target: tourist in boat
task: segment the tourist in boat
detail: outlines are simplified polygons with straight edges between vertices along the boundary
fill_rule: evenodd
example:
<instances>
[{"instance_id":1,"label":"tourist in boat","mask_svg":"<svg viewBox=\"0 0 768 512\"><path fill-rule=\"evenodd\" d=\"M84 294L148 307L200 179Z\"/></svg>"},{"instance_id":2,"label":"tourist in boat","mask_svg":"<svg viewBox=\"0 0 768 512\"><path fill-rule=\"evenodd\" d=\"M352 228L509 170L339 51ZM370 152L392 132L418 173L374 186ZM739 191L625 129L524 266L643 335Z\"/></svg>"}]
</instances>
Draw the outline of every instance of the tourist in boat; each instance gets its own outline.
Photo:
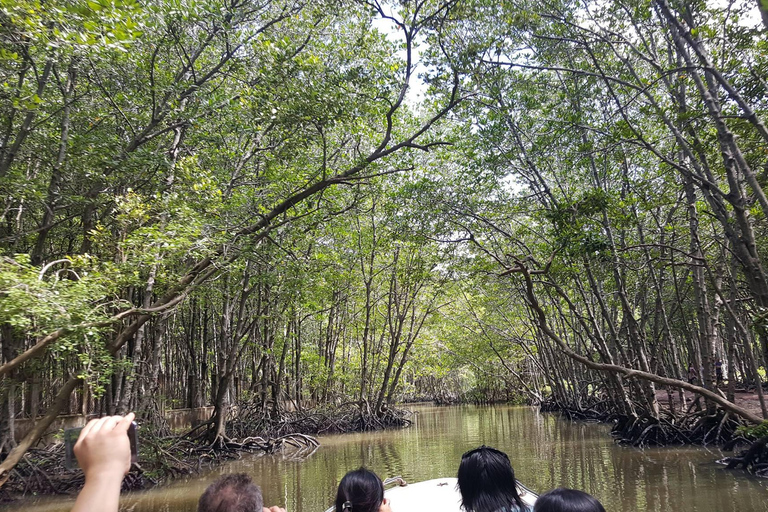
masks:
<instances>
[{"instance_id":1,"label":"tourist in boat","mask_svg":"<svg viewBox=\"0 0 768 512\"><path fill-rule=\"evenodd\" d=\"M458 485L461 497L463 509L467 512L495 512L502 510L509 512L525 512L531 510L523 501L518 492L516 479L510 460L505 453L484 445L473 450L466 452L462 457L458 472Z\"/></svg>"},{"instance_id":2,"label":"tourist in boat","mask_svg":"<svg viewBox=\"0 0 768 512\"><path fill-rule=\"evenodd\" d=\"M85 483L76 500L71 512L118 512L120 492L123 478L129 472L131 465L131 452L128 430L134 419L134 413L123 416L108 416L89 421L82 430L74 447L74 452L80 467L85 475ZM199 508L200 512L252 512L258 510L265 512L287 512L278 506L264 508L261 491L250 479L247 475L232 475L218 480L208 488L200 499Z\"/></svg>"},{"instance_id":3,"label":"tourist in boat","mask_svg":"<svg viewBox=\"0 0 768 512\"><path fill-rule=\"evenodd\" d=\"M198 503L198 512L251 512L255 511L270 512L286 512L285 509L275 506L269 508L263 507L263 498L261 489L252 480L247 474L230 474L222 477L213 482L204 492L201 496Z\"/></svg>"},{"instance_id":4,"label":"tourist in boat","mask_svg":"<svg viewBox=\"0 0 768 512\"><path fill-rule=\"evenodd\" d=\"M564 488L557 488L538 497L534 506L533 512L606 512L604 508L600 502L592 496L582 491Z\"/></svg>"},{"instance_id":5,"label":"tourist in boat","mask_svg":"<svg viewBox=\"0 0 768 512\"><path fill-rule=\"evenodd\" d=\"M338 487L335 505L335 512L392 512L387 498L384 497L384 487L382 481L375 473L364 468L348 472L342 479Z\"/></svg>"},{"instance_id":6,"label":"tourist in boat","mask_svg":"<svg viewBox=\"0 0 768 512\"><path fill-rule=\"evenodd\" d=\"M134 418L134 413L124 416L110 416L92 420L83 428L74 447L74 452L79 464L85 475L85 483L76 500L71 512L118 512L119 496L123 478L129 472L131 465L131 456L128 430Z\"/></svg>"}]
</instances>

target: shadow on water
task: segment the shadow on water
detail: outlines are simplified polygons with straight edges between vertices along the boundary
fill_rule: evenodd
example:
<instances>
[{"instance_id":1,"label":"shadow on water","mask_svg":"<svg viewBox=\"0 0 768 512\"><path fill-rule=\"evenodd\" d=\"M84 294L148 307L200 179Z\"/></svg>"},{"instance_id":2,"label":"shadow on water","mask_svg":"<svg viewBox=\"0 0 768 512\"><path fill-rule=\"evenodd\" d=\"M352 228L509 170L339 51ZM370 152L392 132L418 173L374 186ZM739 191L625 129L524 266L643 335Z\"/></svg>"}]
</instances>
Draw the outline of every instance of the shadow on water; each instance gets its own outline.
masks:
<instances>
[{"instance_id":1,"label":"shadow on water","mask_svg":"<svg viewBox=\"0 0 768 512\"><path fill-rule=\"evenodd\" d=\"M519 479L529 487L540 492L559 486L580 488L597 496L609 512L660 511L689 512L763 512L768 509L768 481L751 478L745 474L726 471L711 462L721 457L719 450L696 447L678 447L640 450L614 445L606 425L570 422L526 407L419 407L413 428L403 430L321 437L322 447L307 460L302 462L278 455L249 456L221 467L212 473L180 481L163 488L127 496L122 501L122 510L137 512L195 512L198 496L220 473L247 472L262 485L267 503L287 505L288 512L321 512L331 503L338 482L345 472L363 465L384 476L402 475L408 482L455 475L461 454L484 443L509 453ZM29 500L9 508L28 512L55 512L68 510L72 501L59 500Z\"/></svg>"}]
</instances>

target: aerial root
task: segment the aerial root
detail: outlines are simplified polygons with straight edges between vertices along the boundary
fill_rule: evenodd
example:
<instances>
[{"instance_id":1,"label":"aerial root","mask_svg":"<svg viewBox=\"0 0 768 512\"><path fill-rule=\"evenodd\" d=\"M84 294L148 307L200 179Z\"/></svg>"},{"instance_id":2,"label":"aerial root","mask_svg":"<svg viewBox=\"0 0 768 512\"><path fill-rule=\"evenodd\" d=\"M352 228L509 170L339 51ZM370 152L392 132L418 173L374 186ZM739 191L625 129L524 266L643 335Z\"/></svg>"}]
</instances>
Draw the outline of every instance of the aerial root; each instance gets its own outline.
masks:
<instances>
[{"instance_id":1,"label":"aerial root","mask_svg":"<svg viewBox=\"0 0 768 512\"><path fill-rule=\"evenodd\" d=\"M747 450L735 457L727 457L718 462L724 463L728 469L735 469L740 466L758 476L768 477L768 436L765 436L753 442Z\"/></svg>"},{"instance_id":2,"label":"aerial root","mask_svg":"<svg viewBox=\"0 0 768 512\"><path fill-rule=\"evenodd\" d=\"M547 412L558 412L568 419L582 421L597 421L613 423L612 434L617 443L638 447L677 445L685 444L722 445L734 439L735 431L741 422L731 414L721 411L709 415L704 411L690 410L676 414L663 408L657 416L643 410L641 404L633 404L636 414L617 413L606 401L596 396L592 401L574 406L565 405L551 400L541 406L541 410Z\"/></svg>"}]
</instances>

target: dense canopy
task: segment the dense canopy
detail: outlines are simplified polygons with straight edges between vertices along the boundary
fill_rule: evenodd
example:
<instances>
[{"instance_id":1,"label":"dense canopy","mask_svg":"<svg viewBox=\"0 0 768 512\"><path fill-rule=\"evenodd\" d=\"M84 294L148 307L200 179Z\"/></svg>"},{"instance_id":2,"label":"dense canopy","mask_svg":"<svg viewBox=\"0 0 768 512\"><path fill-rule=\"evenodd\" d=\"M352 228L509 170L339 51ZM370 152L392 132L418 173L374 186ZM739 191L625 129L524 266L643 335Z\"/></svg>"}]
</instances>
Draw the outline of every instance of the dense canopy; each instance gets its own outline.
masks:
<instances>
[{"instance_id":1,"label":"dense canopy","mask_svg":"<svg viewBox=\"0 0 768 512\"><path fill-rule=\"evenodd\" d=\"M688 0L547 1L407 0L395 2L331 0L0 0L0 377L0 479L14 466L60 414L135 411L160 425L164 410L213 405L208 440L226 438L231 406L247 404L277 418L287 409L354 403L373 418L403 399L533 402L576 411L612 411L641 425L640 442L653 442L647 424L674 423L684 412L684 392L700 395L708 412L756 424L768 415L761 386L768 358L767 187L768 183L768 8L763 0L708 2ZM17 440L13 422L20 418L39 418L32 432ZM746 407L736 399L738 388L756 392L761 410Z\"/></svg>"}]
</instances>

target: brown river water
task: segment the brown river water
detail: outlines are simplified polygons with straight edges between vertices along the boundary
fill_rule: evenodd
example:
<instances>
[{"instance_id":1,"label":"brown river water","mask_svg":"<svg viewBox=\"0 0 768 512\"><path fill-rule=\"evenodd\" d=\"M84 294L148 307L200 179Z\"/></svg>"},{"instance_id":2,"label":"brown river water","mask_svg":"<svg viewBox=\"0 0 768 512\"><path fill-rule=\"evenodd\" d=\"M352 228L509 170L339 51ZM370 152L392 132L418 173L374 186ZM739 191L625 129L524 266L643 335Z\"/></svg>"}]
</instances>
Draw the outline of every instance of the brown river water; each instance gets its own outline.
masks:
<instances>
[{"instance_id":1,"label":"brown river water","mask_svg":"<svg viewBox=\"0 0 768 512\"><path fill-rule=\"evenodd\" d=\"M220 473L247 472L263 487L266 505L284 505L288 512L321 512L330 505L338 482L346 471L365 465L383 477L400 475L410 482L455 475L462 452L483 444L499 448L510 455L518 479L534 491L541 492L559 486L578 488L595 495L609 512L652 511L699 512L768 512L768 480L755 479L742 472L728 471L712 462L724 456L719 450L696 447L655 448L642 450L614 445L606 425L574 423L529 407L437 407L415 406L414 426L404 430L320 437L321 447L304 461L286 455L249 455L220 467L212 472L145 492L124 495L120 510L135 512L195 512L198 496ZM51 512L68 511L74 501L70 498L32 498L3 508L28 512Z\"/></svg>"}]
</instances>

